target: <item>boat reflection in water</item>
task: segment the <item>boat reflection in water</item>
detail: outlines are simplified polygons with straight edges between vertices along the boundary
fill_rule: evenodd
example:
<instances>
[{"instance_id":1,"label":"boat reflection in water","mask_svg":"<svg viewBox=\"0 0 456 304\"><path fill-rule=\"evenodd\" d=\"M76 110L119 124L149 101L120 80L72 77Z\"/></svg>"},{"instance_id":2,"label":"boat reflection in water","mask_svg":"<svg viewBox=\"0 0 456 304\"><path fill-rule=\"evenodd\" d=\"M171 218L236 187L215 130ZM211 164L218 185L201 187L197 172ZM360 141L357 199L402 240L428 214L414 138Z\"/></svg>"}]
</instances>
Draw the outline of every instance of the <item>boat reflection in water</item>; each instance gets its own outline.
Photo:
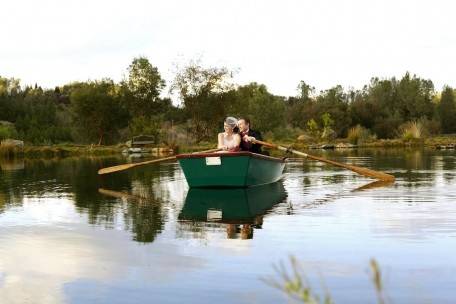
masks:
<instances>
[{"instance_id":1,"label":"boat reflection in water","mask_svg":"<svg viewBox=\"0 0 456 304\"><path fill-rule=\"evenodd\" d=\"M227 238L234 238L251 239L253 236L253 228L258 229L262 227L263 221L263 215L275 205L283 201L287 197L282 181L265 185L246 188L226 189L190 188L187 194L184 206L179 215L179 220L182 222L188 221L195 222L212 222L226 224Z\"/></svg>"}]
</instances>

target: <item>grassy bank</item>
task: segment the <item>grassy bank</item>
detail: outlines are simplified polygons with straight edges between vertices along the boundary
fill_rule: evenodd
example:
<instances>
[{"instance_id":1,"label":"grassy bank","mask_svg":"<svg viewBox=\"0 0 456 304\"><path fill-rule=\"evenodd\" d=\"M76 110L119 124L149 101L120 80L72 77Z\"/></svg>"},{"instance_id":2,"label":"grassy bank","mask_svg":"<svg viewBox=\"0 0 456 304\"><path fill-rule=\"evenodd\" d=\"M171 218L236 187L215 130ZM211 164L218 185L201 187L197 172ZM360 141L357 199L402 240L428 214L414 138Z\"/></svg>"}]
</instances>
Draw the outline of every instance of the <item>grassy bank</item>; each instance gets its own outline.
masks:
<instances>
[{"instance_id":1,"label":"grassy bank","mask_svg":"<svg viewBox=\"0 0 456 304\"><path fill-rule=\"evenodd\" d=\"M347 139L338 139L331 141L314 142L310 141L306 142L302 141L292 142L276 142L288 146L292 145L294 148L307 149L319 149L325 147L333 147L370 148L390 148L413 147L424 147L436 149L456 144L456 135L449 135L445 136L440 136L407 140L401 139L379 139L367 141L353 146Z\"/></svg>"},{"instance_id":2,"label":"grassy bank","mask_svg":"<svg viewBox=\"0 0 456 304\"><path fill-rule=\"evenodd\" d=\"M10 145L4 145L0 146L0 158L47 158L78 156L102 156L119 155L123 150L127 148L125 145L104 146L90 145L83 145L61 144L63 145L39 146L31 146L17 147ZM175 151L178 153L195 152L203 150L207 150L216 148L216 143L203 142L198 145L189 145L180 147ZM151 153L152 156L157 156L156 153Z\"/></svg>"},{"instance_id":3,"label":"grassy bank","mask_svg":"<svg viewBox=\"0 0 456 304\"><path fill-rule=\"evenodd\" d=\"M291 146L299 150L314 149L339 147L362 148L386 148L417 147L440 148L456 144L456 135L432 137L424 139L405 140L401 139L382 139L365 142L351 147L348 139L337 139L333 141L318 142L308 141L273 140L265 139L266 141L285 146ZM32 158L47 158L77 156L100 156L119 155L126 147L123 145L107 146L63 144L62 145L42 146L31 146L17 147L6 145L0 146L0 157L5 158L15 158L19 157ZM202 142L199 144L180 146L176 151L178 153L185 153L213 149L217 146L215 142Z\"/></svg>"},{"instance_id":4,"label":"grassy bank","mask_svg":"<svg viewBox=\"0 0 456 304\"><path fill-rule=\"evenodd\" d=\"M104 156L118 154L124 149L120 146L104 146L82 145L63 145L41 146L32 146L16 147L8 145L0 146L0 157L7 158L25 157L28 158L50 158L57 157L80 156Z\"/></svg>"}]
</instances>

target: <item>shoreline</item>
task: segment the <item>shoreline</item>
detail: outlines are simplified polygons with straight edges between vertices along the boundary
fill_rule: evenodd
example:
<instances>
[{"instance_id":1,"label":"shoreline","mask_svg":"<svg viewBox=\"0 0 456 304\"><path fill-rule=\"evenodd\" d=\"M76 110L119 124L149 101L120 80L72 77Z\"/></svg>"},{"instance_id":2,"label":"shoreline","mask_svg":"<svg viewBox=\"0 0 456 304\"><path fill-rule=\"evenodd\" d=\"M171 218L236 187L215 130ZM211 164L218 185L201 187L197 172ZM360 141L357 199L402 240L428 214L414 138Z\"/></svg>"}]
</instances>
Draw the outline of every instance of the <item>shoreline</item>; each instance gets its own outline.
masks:
<instances>
[{"instance_id":1,"label":"shoreline","mask_svg":"<svg viewBox=\"0 0 456 304\"><path fill-rule=\"evenodd\" d=\"M382 139L364 143L357 145L350 144L346 139L337 139L333 141L313 143L282 141L272 141L275 143L284 146L291 146L296 149L312 150L323 149L334 149L338 150L349 149L380 148L378 149L401 148L419 148L444 149L456 149L456 135L450 136L440 136L406 141L399 139ZM124 145L101 146L91 145L63 144L59 145L39 146L27 146L22 147L0 146L0 158L6 159L13 158L46 158L80 156L112 156L121 155L126 146ZM180 146L176 153L191 152L214 148L215 144L203 142L200 145ZM163 154L151 153L150 155L155 156L170 155L172 154Z\"/></svg>"}]
</instances>

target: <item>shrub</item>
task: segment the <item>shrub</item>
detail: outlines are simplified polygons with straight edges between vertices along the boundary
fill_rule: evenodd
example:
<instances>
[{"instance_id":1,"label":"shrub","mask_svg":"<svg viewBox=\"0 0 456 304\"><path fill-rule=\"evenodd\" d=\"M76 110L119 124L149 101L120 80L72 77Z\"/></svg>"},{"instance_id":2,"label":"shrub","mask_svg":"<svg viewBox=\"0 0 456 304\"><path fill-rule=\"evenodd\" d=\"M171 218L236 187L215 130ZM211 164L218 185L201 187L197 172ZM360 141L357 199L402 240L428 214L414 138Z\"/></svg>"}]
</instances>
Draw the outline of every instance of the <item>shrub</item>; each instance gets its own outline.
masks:
<instances>
[{"instance_id":1,"label":"shrub","mask_svg":"<svg viewBox=\"0 0 456 304\"><path fill-rule=\"evenodd\" d=\"M349 142L353 144L358 145L362 144L371 139L375 139L375 135L371 135L370 131L360 125L357 125L349 130L347 138Z\"/></svg>"},{"instance_id":2,"label":"shrub","mask_svg":"<svg viewBox=\"0 0 456 304\"><path fill-rule=\"evenodd\" d=\"M289 127L285 127L275 128L270 134L266 133L264 135L265 138L268 138L279 141L289 141L291 142L295 141L298 136L303 132L301 129L288 126Z\"/></svg>"},{"instance_id":3,"label":"shrub","mask_svg":"<svg viewBox=\"0 0 456 304\"><path fill-rule=\"evenodd\" d=\"M424 131L422 123L418 121L411 121L401 125L399 128L399 137L403 139L404 140L408 141L416 139L420 139L424 137Z\"/></svg>"},{"instance_id":4,"label":"shrub","mask_svg":"<svg viewBox=\"0 0 456 304\"><path fill-rule=\"evenodd\" d=\"M314 137L319 137L319 128L317 122L313 119L312 119L307 122L307 130L310 135Z\"/></svg>"},{"instance_id":5,"label":"shrub","mask_svg":"<svg viewBox=\"0 0 456 304\"><path fill-rule=\"evenodd\" d=\"M15 138L17 137L17 133L15 129L12 127L8 126L0 125L0 140L6 139L9 138Z\"/></svg>"}]
</instances>

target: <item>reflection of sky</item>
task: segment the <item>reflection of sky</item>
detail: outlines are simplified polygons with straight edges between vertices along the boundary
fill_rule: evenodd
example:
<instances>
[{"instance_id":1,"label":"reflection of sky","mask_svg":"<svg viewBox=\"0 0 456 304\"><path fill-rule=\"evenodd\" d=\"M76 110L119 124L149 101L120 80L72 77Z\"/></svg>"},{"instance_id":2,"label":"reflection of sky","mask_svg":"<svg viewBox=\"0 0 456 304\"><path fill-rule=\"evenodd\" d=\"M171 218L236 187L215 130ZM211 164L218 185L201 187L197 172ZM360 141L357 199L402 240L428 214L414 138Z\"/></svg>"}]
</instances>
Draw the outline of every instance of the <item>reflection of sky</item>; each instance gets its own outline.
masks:
<instances>
[{"instance_id":1,"label":"reflection of sky","mask_svg":"<svg viewBox=\"0 0 456 304\"><path fill-rule=\"evenodd\" d=\"M205 263L201 258L182 255L176 245L164 243L156 247L151 245L147 246L131 242L129 235L115 230L101 230L92 228L80 223L71 223L59 220L58 214L39 224L31 224L30 220L26 226L12 226L2 229L0 236L0 270L2 281L0 288L0 302L5 303L64 303L67 296L67 286L75 286L75 290L87 280L103 285L110 284L130 284L142 282L163 284L167 281L171 280L176 273L184 273L189 270L199 268Z\"/></svg>"},{"instance_id":2,"label":"reflection of sky","mask_svg":"<svg viewBox=\"0 0 456 304\"><path fill-rule=\"evenodd\" d=\"M370 180L351 173L314 163L293 161L287 165L284 183L288 196L286 201L276 206L265 215L262 229L255 229L252 240L227 239L226 225L216 223L184 223L177 220L188 189L181 171L177 169L171 174L163 173L159 184L140 180L132 182L131 194L151 196L154 206L160 203L164 227L151 243L132 242L132 235L125 223L126 209L142 202L133 200L109 198L114 211L111 224L101 223L88 225L88 210L75 207L73 193L42 192L40 196L26 195L21 205L10 205L0 216L0 303L136 303L140 302L181 303L184 298L189 302L212 303L231 303L233 299L246 303L276 303L285 300L280 293L264 284L259 278L274 275L272 265L293 255L301 262L314 286L319 286L320 274L336 301L355 303L375 302L375 296L368 278L368 260L373 257L378 260L384 276L385 288L395 303L423 302L427 299L434 303L450 303L456 296L455 286L456 256L452 253L456 230L456 188L453 184L456 172L449 167L456 159L452 156L435 156L428 160L420 154L412 153L408 161L393 170L399 179L394 185L352 192ZM350 156L350 162L361 164L373 163L373 158ZM158 168L176 165L169 163Z\"/></svg>"}]
</instances>

